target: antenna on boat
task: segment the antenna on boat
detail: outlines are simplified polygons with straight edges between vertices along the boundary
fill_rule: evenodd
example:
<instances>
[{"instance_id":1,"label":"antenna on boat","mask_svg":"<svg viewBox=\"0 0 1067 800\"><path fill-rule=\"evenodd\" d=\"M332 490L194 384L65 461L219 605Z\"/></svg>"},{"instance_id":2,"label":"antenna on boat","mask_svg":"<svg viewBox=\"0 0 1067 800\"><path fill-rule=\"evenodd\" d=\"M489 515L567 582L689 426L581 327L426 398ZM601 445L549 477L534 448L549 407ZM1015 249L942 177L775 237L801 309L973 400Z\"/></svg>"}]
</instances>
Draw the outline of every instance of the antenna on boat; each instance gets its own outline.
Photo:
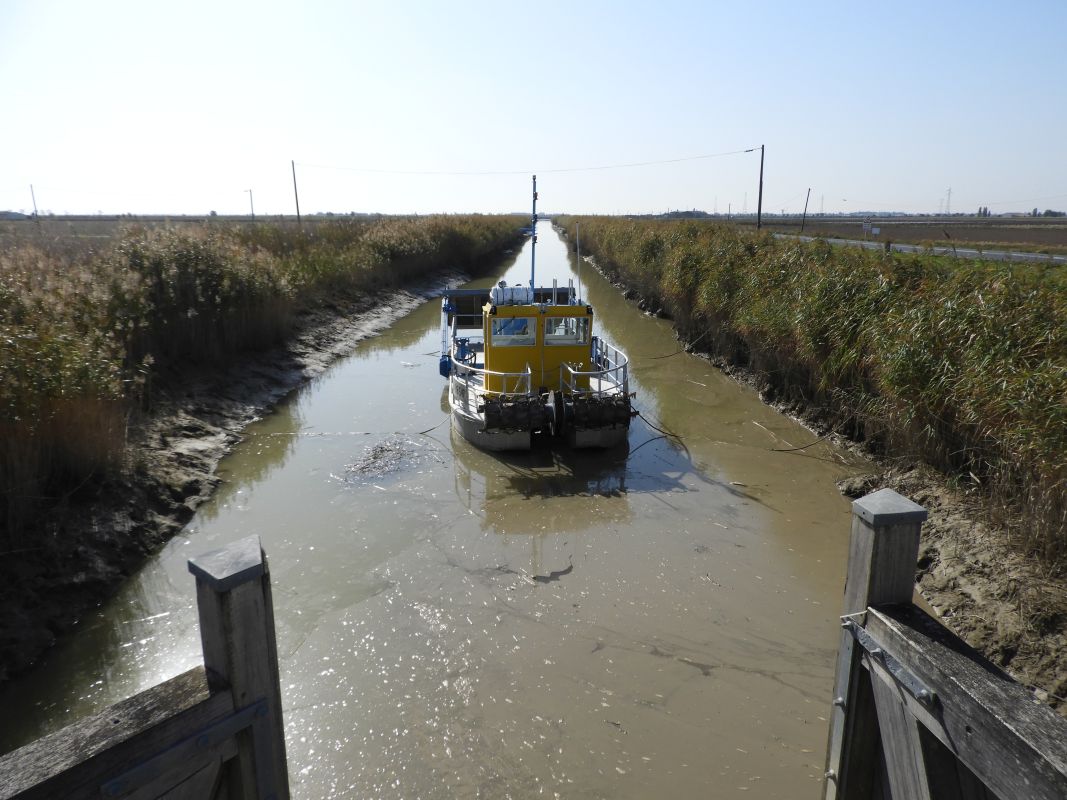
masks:
<instances>
[{"instance_id":1,"label":"antenna on boat","mask_svg":"<svg viewBox=\"0 0 1067 800\"><path fill-rule=\"evenodd\" d=\"M581 265L580 242L580 222L576 222L576 249L577 261L578 283L578 302L580 305L582 299L581 282Z\"/></svg>"},{"instance_id":2,"label":"antenna on boat","mask_svg":"<svg viewBox=\"0 0 1067 800\"><path fill-rule=\"evenodd\" d=\"M537 182L536 175L532 175L533 189L533 204L531 230L532 237L531 248L531 273L530 286L531 290L535 289L535 256L537 237L536 229L537 219Z\"/></svg>"}]
</instances>

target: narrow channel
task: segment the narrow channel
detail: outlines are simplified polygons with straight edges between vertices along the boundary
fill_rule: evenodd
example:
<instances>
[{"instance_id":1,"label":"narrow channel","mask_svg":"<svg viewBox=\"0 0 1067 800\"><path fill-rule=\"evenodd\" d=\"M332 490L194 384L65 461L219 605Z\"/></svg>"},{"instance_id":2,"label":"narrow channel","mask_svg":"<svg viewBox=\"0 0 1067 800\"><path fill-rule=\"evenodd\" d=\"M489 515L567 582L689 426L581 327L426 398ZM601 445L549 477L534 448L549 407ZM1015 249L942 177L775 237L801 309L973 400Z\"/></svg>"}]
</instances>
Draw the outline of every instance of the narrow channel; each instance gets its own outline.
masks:
<instances>
[{"instance_id":1,"label":"narrow channel","mask_svg":"<svg viewBox=\"0 0 1067 800\"><path fill-rule=\"evenodd\" d=\"M248 428L244 441L220 466L221 487L184 530L33 672L0 695L6 715L0 749L5 751L198 664L200 656L189 558L254 533L261 537L272 572L289 762L294 797L602 797L697 796L767 798L815 796L821 777L849 527L849 505L834 483L865 465L824 443L793 454L773 450L810 443L816 437L698 358L679 352L669 322L644 315L585 264L580 275L584 297L594 306L596 332L629 353L636 409L628 447L606 452L482 453L449 431L444 381L438 373L440 303L430 301L287 398L274 413ZM577 266L547 222L539 223L538 283L578 278ZM502 271L510 284L529 280L529 244Z\"/></svg>"}]
</instances>

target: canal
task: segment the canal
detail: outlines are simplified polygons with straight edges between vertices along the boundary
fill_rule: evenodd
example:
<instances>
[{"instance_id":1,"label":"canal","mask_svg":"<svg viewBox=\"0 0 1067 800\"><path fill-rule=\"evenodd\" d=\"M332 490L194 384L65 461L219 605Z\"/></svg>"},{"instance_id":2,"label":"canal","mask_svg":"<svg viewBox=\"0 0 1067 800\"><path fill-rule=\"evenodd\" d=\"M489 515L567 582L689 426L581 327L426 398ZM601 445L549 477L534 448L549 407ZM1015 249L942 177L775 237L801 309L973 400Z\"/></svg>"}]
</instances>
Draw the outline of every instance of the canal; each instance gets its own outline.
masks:
<instances>
[{"instance_id":1,"label":"canal","mask_svg":"<svg viewBox=\"0 0 1067 800\"><path fill-rule=\"evenodd\" d=\"M430 301L351 353L248 429L243 442L219 467L223 483L211 501L110 602L90 615L32 674L3 692L2 750L31 739L200 663L193 581L186 559L251 534L260 535L271 565L291 781L294 797L604 797L695 796L765 798L816 796L821 777L849 527L849 505L834 483L864 466L825 442L796 453L774 452L817 438L700 359L680 352L668 322L643 315L586 264L580 279L600 334L630 354L637 409L627 447L610 452L483 454L449 431L444 381L438 373L440 303ZM576 278L577 265L546 222L539 224L538 283ZM502 268L510 284L529 280L529 244Z\"/></svg>"}]
</instances>

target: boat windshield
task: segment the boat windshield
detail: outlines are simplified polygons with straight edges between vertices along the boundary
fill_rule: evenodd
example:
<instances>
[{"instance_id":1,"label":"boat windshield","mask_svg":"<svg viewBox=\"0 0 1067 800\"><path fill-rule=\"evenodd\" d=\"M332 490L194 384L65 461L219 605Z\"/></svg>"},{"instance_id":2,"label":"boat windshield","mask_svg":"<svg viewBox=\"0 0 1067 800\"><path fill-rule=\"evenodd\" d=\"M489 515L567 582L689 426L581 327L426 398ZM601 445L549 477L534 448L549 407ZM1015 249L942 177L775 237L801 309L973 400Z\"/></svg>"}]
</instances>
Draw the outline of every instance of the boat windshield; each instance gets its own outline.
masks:
<instances>
[{"instance_id":1,"label":"boat windshield","mask_svg":"<svg viewBox=\"0 0 1067 800\"><path fill-rule=\"evenodd\" d=\"M536 341L537 319L532 317L497 317L492 319L491 333L493 346L533 346Z\"/></svg>"},{"instance_id":2,"label":"boat windshield","mask_svg":"<svg viewBox=\"0 0 1067 800\"><path fill-rule=\"evenodd\" d=\"M583 345L589 342L590 319L586 317L550 317L546 317L545 340L545 346L574 345Z\"/></svg>"}]
</instances>

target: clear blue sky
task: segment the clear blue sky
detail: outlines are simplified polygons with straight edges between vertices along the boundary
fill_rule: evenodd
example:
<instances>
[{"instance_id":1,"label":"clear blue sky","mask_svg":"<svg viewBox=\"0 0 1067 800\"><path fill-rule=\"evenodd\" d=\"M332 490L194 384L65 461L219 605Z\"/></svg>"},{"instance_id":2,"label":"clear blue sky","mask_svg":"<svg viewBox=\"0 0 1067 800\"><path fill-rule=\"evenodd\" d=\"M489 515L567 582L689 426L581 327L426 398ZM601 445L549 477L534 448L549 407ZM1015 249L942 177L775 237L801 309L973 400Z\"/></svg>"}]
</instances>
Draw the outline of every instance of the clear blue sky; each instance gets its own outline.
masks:
<instances>
[{"instance_id":1,"label":"clear blue sky","mask_svg":"<svg viewBox=\"0 0 1067 800\"><path fill-rule=\"evenodd\" d=\"M811 210L939 211L951 186L952 211L1067 208L1067 2L778 2L433 2L268 2L112 0L4 0L0 5L0 209L31 209L31 182L41 209L54 212L243 213L252 190L257 213L294 213L290 160L296 160L302 211L495 212L528 209L529 173L537 171L544 210L583 213L652 212L695 207L710 211L756 207L759 152L625 169L548 172L723 153L766 144L765 211L799 211L811 186ZM515 172L508 175L391 174L364 170L415 172Z\"/></svg>"}]
</instances>

